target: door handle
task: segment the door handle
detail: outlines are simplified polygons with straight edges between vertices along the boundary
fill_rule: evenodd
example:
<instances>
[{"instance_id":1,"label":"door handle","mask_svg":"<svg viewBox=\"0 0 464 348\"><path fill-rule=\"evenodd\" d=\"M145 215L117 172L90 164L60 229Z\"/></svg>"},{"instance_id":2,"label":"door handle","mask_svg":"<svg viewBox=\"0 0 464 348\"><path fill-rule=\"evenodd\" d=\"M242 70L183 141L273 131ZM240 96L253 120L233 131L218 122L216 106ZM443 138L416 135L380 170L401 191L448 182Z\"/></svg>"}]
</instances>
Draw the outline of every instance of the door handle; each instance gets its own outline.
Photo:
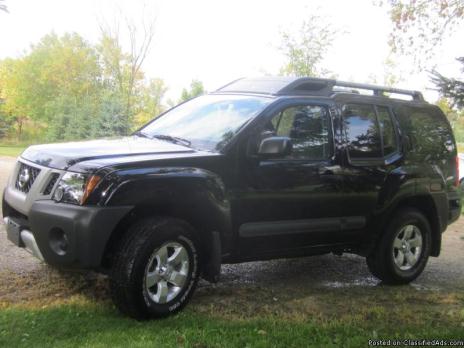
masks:
<instances>
[{"instance_id":1,"label":"door handle","mask_svg":"<svg viewBox=\"0 0 464 348\"><path fill-rule=\"evenodd\" d=\"M332 170L328 169L325 169L325 171L323 167L319 174L321 176L329 176L334 175L334 172Z\"/></svg>"},{"instance_id":2,"label":"door handle","mask_svg":"<svg viewBox=\"0 0 464 348\"><path fill-rule=\"evenodd\" d=\"M322 176L330 176L339 175L341 172L341 167L338 165L334 165L330 166L321 166L319 169L319 175Z\"/></svg>"}]
</instances>

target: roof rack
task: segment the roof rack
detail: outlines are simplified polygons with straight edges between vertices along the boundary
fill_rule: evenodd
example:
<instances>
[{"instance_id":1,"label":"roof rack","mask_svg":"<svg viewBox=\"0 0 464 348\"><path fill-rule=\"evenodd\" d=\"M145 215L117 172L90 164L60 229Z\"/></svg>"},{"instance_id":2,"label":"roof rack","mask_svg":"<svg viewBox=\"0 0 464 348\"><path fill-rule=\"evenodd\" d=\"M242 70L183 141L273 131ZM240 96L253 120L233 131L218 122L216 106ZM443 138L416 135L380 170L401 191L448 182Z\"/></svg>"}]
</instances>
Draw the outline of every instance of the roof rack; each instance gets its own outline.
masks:
<instances>
[{"instance_id":1,"label":"roof rack","mask_svg":"<svg viewBox=\"0 0 464 348\"><path fill-rule=\"evenodd\" d=\"M357 89L372 91L374 96L387 97L386 93L405 95L411 96L412 100L417 101L424 101L422 93L418 91L407 90L368 84L356 83L340 81L333 79L314 78L306 77L301 78L293 77L262 77L258 78L242 78L234 81L220 88L215 92L220 93L230 92L235 93L249 93L279 95L300 95L323 96L330 96L336 93L355 93ZM356 90L341 91L338 87L351 88Z\"/></svg>"},{"instance_id":2,"label":"roof rack","mask_svg":"<svg viewBox=\"0 0 464 348\"><path fill-rule=\"evenodd\" d=\"M403 95L407 95L411 96L413 100L418 101L424 101L422 93L418 91L401 89L388 87L369 84L356 83L341 81L336 80L336 86L367 90L371 90L375 96L381 96L386 97L385 93L399 94Z\"/></svg>"}]
</instances>

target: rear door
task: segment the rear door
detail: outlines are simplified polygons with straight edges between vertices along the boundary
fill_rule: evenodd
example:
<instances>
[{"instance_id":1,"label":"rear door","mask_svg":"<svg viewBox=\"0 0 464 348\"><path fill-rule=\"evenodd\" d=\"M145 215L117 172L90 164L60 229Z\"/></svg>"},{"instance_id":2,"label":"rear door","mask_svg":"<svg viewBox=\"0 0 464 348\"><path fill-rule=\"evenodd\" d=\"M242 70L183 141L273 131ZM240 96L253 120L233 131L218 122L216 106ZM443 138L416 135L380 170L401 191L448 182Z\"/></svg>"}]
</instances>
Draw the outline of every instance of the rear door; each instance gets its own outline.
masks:
<instances>
[{"instance_id":1,"label":"rear door","mask_svg":"<svg viewBox=\"0 0 464 348\"><path fill-rule=\"evenodd\" d=\"M399 148L399 136L397 126L390 107L373 103L350 102L342 104L342 127L344 135L345 148L343 166L343 198L347 215L363 218L366 226L379 208L380 210L389 196L389 192L395 188L394 176L388 176L397 166L402 157ZM394 181L387 183L387 178ZM366 231L360 231L360 236Z\"/></svg>"}]
</instances>

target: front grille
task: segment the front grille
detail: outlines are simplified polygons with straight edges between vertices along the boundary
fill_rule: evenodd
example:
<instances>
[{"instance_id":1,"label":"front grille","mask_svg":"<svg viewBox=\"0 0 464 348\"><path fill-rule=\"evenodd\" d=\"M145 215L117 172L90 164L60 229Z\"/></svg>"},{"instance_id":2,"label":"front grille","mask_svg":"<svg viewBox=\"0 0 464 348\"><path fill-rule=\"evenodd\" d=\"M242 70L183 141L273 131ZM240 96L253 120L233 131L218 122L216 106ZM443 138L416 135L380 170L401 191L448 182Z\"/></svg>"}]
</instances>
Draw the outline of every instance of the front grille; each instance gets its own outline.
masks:
<instances>
[{"instance_id":1,"label":"front grille","mask_svg":"<svg viewBox=\"0 0 464 348\"><path fill-rule=\"evenodd\" d=\"M49 180L43 191L43 195L50 195L60 175L59 173L52 173L50 176Z\"/></svg>"},{"instance_id":2,"label":"front grille","mask_svg":"<svg viewBox=\"0 0 464 348\"><path fill-rule=\"evenodd\" d=\"M33 184L40 172L40 169L27 165L23 163L20 163L20 165L18 173L15 184L15 188L20 191L26 193L28 193Z\"/></svg>"}]
</instances>

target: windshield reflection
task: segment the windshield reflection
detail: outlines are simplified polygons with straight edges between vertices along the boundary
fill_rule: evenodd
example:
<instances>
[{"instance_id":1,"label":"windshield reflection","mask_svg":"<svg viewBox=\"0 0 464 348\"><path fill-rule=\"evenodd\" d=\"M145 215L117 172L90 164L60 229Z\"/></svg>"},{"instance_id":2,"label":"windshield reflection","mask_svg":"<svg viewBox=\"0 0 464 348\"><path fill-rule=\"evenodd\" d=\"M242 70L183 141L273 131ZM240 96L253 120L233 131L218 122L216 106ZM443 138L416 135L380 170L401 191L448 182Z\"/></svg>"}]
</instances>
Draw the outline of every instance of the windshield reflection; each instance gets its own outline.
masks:
<instances>
[{"instance_id":1,"label":"windshield reflection","mask_svg":"<svg viewBox=\"0 0 464 348\"><path fill-rule=\"evenodd\" d=\"M150 137L165 136L176 137L190 141L193 147L208 150L220 150L230 141L240 128L254 117L268 105L272 100L271 98L254 96L206 95L194 99L178 106L146 126L140 131Z\"/></svg>"}]
</instances>

